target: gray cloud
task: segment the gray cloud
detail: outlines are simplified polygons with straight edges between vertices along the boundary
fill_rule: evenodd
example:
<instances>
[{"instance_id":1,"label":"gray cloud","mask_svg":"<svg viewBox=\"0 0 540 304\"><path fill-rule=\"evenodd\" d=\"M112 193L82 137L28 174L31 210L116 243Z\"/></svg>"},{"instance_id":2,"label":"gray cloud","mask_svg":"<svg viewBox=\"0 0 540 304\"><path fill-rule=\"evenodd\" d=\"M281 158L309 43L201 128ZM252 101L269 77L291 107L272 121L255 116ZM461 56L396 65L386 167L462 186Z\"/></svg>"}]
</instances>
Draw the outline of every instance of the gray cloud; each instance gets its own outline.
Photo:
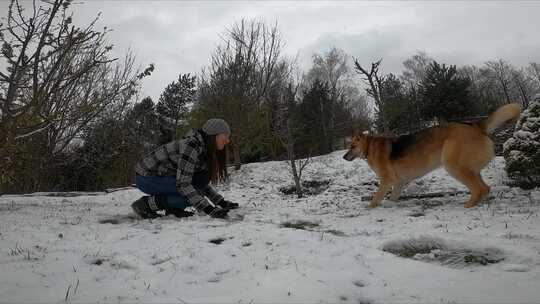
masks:
<instances>
[{"instance_id":1,"label":"gray cloud","mask_svg":"<svg viewBox=\"0 0 540 304\"><path fill-rule=\"evenodd\" d=\"M486 61L502 58L518 66L540 61L540 40L536 37L540 23L540 2L528 1L486 2L482 1L436 2L372 2L334 1L330 2L278 1L257 2L235 1L207 1L195 2L173 1L88 1L82 5L74 6L76 18L82 24L88 23L99 11L103 13L98 25L114 29L109 38L115 45L115 54L119 56L129 48L133 49L142 65L152 62L156 64L156 72L144 82L144 92L156 99L167 84L176 79L179 73L197 73L209 63L211 53L219 42L225 28L242 18L258 18L270 23L277 22L285 43L284 53L292 57L299 53L301 66L308 69L312 54L324 52L333 46L341 48L350 55L366 63L383 58L383 71L399 73L404 60L418 51L425 51L438 61L456 65L471 64L481 65ZM7 6L7 1L1 1L0 10Z\"/></svg>"}]
</instances>

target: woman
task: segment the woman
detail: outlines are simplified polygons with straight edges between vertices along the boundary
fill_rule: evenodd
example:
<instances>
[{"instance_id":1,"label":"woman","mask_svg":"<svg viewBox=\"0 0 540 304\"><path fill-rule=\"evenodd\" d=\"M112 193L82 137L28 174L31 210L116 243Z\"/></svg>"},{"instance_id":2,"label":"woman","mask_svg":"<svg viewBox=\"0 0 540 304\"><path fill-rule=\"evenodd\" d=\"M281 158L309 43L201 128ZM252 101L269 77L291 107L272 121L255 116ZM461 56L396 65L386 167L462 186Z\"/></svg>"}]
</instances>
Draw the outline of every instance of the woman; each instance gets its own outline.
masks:
<instances>
[{"instance_id":1,"label":"woman","mask_svg":"<svg viewBox=\"0 0 540 304\"><path fill-rule=\"evenodd\" d=\"M229 210L238 208L238 204L225 200L221 195L217 193L209 183L215 184L227 178L225 146L229 143L230 129L227 123L222 119L209 119L200 130L192 130L180 140L171 142L159 147L144 157L135 167L137 188L150 196L144 196L134 202L131 206L135 213L143 218L154 218L159 217L158 210L165 210L167 214L173 214L178 217L185 217L194 214L183 209L190 206L215 218L225 218ZM206 196L213 204L204 197Z\"/></svg>"}]
</instances>

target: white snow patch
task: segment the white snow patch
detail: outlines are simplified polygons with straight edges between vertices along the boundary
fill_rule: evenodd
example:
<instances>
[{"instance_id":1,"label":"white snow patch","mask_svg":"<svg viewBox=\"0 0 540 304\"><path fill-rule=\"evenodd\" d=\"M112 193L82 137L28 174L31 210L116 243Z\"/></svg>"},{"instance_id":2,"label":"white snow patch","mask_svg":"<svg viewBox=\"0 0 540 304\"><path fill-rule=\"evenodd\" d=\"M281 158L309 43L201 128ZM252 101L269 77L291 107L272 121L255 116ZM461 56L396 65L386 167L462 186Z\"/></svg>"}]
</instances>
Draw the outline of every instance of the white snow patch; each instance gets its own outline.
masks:
<instances>
[{"instance_id":1,"label":"white snow patch","mask_svg":"<svg viewBox=\"0 0 540 304\"><path fill-rule=\"evenodd\" d=\"M531 267L527 265L517 264L506 264L502 265L502 267L503 270L509 272L527 272L531 270Z\"/></svg>"},{"instance_id":2,"label":"white snow patch","mask_svg":"<svg viewBox=\"0 0 540 304\"><path fill-rule=\"evenodd\" d=\"M199 215L183 219L168 217L155 220L133 220L129 205L142 194L136 189L100 195L76 196L67 198L43 196L0 196L0 293L2 302L67 302L240 303L274 302L303 303L349 302L356 303L435 303L470 302L481 303L536 302L540 297L540 219L540 190L525 191L505 186L504 159L496 158L481 174L493 190L490 199L472 210L463 207L467 194L426 199L415 198L395 203L384 201L383 208L369 209L361 197L372 194L377 188L375 175L362 160L347 162L342 159L345 150L315 158L313 164L306 169L305 180L329 180L328 188L320 194L299 199L292 195L283 195L279 189L293 184L285 162L249 163L233 174L230 183L217 187L225 197L242 205L231 217L242 221L219 220ZM494 248L504 253L504 260L497 264L460 268L452 268L423 260L405 259L380 250L387 241L419 238L425 235L464 248ZM403 192L408 195L442 191L466 191L465 187L440 169L409 185ZM120 219L100 225L99 220L113 217Z\"/></svg>"}]
</instances>

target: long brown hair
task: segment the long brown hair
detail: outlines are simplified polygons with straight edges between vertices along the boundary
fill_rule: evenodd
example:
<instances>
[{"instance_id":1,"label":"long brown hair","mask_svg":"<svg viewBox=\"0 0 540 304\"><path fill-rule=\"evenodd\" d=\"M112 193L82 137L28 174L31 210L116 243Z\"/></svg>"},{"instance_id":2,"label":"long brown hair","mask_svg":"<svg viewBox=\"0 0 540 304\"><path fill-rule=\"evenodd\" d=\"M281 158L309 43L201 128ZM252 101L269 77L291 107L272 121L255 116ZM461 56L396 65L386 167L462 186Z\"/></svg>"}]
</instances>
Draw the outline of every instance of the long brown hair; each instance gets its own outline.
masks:
<instances>
[{"instance_id":1,"label":"long brown hair","mask_svg":"<svg viewBox=\"0 0 540 304\"><path fill-rule=\"evenodd\" d=\"M209 173L210 180L214 185L227 179L227 168L226 166L227 156L226 147L222 150L218 150L216 144L216 135L209 135L203 132L206 146L206 156L207 166Z\"/></svg>"}]
</instances>

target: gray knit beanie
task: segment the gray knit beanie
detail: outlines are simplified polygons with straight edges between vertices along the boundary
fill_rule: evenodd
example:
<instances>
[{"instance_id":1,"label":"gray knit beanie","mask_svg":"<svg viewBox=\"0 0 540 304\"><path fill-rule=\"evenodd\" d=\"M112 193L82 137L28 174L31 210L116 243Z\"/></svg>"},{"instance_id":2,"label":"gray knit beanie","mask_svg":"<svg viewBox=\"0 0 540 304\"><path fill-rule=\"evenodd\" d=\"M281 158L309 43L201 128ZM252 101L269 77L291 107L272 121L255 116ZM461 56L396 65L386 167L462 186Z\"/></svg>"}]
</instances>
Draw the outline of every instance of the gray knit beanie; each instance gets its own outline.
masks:
<instances>
[{"instance_id":1,"label":"gray knit beanie","mask_svg":"<svg viewBox=\"0 0 540 304\"><path fill-rule=\"evenodd\" d=\"M218 119L214 118L209 120L203 125L202 129L206 134L210 135L225 134L230 135L231 133L230 128L226 121L222 119Z\"/></svg>"}]
</instances>

